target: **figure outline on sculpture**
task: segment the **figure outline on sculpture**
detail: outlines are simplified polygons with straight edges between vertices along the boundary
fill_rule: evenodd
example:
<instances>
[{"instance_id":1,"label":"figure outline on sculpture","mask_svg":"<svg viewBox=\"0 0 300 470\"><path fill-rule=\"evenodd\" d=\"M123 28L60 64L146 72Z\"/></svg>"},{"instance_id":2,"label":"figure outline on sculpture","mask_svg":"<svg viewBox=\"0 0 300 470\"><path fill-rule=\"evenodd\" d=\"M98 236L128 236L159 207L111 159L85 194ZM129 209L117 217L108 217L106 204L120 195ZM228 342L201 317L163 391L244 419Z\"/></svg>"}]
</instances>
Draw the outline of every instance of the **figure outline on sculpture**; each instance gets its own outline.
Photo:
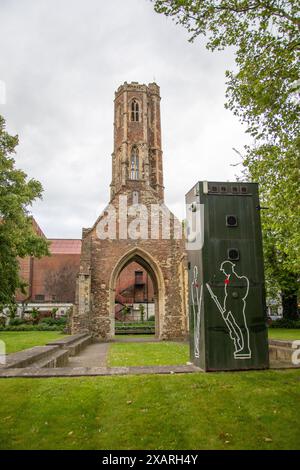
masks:
<instances>
[{"instance_id":1,"label":"figure outline on sculpture","mask_svg":"<svg viewBox=\"0 0 300 470\"><path fill-rule=\"evenodd\" d=\"M252 356L252 352L250 346L250 335L245 311L247 304L246 300L249 293L249 279L243 275L241 276L236 273L235 268L235 264L228 260L224 260L220 266L220 271L222 271L226 277L224 284L224 296L223 307L207 282L206 285L212 299L218 308L229 331L229 335L234 345L234 359L250 359ZM235 290L229 297L228 288L232 280L232 276L236 278L237 284L242 283L242 287L247 287L244 294L241 298ZM235 303L233 312L232 301Z\"/></svg>"},{"instance_id":2,"label":"figure outline on sculpture","mask_svg":"<svg viewBox=\"0 0 300 470\"><path fill-rule=\"evenodd\" d=\"M200 353L199 347L200 343L200 328L201 308L203 288L202 283L200 287L200 291L199 293L198 274L198 267L194 265L193 274L193 280L191 284L191 288L192 306L193 310L194 330L194 356L199 359ZM197 313L196 310L196 305L197 307Z\"/></svg>"}]
</instances>

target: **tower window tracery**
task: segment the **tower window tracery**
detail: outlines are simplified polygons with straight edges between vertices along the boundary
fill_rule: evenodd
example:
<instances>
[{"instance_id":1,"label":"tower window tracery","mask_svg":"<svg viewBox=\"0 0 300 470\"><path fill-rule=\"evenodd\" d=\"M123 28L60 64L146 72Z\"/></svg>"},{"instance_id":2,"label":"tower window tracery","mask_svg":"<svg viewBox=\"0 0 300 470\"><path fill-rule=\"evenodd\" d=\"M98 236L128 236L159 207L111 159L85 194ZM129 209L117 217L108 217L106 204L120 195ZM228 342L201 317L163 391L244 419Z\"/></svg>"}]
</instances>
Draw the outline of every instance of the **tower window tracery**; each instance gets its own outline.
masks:
<instances>
[{"instance_id":1,"label":"tower window tracery","mask_svg":"<svg viewBox=\"0 0 300 470\"><path fill-rule=\"evenodd\" d=\"M138 122L139 120L139 104L137 100L133 99L131 103L131 121Z\"/></svg>"},{"instance_id":2,"label":"tower window tracery","mask_svg":"<svg viewBox=\"0 0 300 470\"><path fill-rule=\"evenodd\" d=\"M130 179L135 180L139 179L139 155L138 148L135 146L133 146L131 153L131 158L130 175Z\"/></svg>"}]
</instances>

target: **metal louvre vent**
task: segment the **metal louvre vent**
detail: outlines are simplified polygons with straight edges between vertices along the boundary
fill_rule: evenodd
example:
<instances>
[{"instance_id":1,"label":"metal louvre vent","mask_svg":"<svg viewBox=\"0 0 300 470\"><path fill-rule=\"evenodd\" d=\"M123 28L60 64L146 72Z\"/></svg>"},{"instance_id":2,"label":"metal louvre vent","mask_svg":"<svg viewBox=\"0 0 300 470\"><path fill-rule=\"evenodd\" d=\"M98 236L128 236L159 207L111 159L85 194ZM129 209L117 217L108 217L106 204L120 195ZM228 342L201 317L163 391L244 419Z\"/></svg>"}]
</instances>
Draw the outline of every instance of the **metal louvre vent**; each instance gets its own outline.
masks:
<instances>
[{"instance_id":1,"label":"metal louvre vent","mask_svg":"<svg viewBox=\"0 0 300 470\"><path fill-rule=\"evenodd\" d=\"M235 261L239 260L240 259L239 250L236 248L229 248L227 251L227 256L228 260Z\"/></svg>"},{"instance_id":2,"label":"metal louvre vent","mask_svg":"<svg viewBox=\"0 0 300 470\"><path fill-rule=\"evenodd\" d=\"M226 215L226 226L231 227L236 227L238 225L237 216L233 215Z\"/></svg>"}]
</instances>

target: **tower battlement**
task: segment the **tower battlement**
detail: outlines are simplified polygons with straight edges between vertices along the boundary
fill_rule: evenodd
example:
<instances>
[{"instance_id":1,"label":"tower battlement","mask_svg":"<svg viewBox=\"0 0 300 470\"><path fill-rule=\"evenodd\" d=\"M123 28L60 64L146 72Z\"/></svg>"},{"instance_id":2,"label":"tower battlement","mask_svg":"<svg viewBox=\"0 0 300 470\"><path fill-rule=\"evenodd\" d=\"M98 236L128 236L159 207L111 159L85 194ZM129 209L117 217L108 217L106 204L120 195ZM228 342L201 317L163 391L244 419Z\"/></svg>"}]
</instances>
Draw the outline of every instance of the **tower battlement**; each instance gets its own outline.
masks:
<instances>
[{"instance_id":1,"label":"tower battlement","mask_svg":"<svg viewBox=\"0 0 300 470\"><path fill-rule=\"evenodd\" d=\"M144 84L140 84L137 82L133 82L129 83L125 81L122 85L121 84L115 92L115 99L121 93L125 91L136 91L149 92L149 91L153 94L157 94L160 98L160 87L154 82L148 84L148 85Z\"/></svg>"}]
</instances>

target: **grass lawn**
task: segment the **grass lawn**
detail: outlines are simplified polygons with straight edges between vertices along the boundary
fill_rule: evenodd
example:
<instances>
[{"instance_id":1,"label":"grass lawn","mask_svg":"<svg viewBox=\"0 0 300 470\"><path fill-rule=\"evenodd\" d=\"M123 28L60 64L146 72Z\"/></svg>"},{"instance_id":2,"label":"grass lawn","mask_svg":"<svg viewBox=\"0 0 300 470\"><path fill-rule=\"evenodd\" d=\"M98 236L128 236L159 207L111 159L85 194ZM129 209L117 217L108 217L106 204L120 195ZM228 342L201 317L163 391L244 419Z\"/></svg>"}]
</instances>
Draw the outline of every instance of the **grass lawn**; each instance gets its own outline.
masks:
<instances>
[{"instance_id":1,"label":"grass lawn","mask_svg":"<svg viewBox=\"0 0 300 470\"><path fill-rule=\"evenodd\" d=\"M289 371L264 371L233 373L185 374L181 375L37 379L0 379L1 402L0 411L0 449L221 449L300 449L300 371Z\"/></svg>"},{"instance_id":2,"label":"grass lawn","mask_svg":"<svg viewBox=\"0 0 300 470\"><path fill-rule=\"evenodd\" d=\"M164 342L160 342L156 343L112 343L109 348L107 363L109 367L126 366L137 366L160 365L170 365L185 364L189 359L189 347L187 343Z\"/></svg>"},{"instance_id":3,"label":"grass lawn","mask_svg":"<svg viewBox=\"0 0 300 470\"><path fill-rule=\"evenodd\" d=\"M62 338L66 335L64 335L58 331L29 331L21 332L8 331L4 332L0 332L0 340L4 341L6 345L6 352L7 354L11 353L35 346L45 345L48 342L60 338Z\"/></svg>"},{"instance_id":4,"label":"grass lawn","mask_svg":"<svg viewBox=\"0 0 300 470\"><path fill-rule=\"evenodd\" d=\"M268 331L268 335L270 339L293 340L300 340L300 329L287 329L273 328L269 328Z\"/></svg>"},{"instance_id":5,"label":"grass lawn","mask_svg":"<svg viewBox=\"0 0 300 470\"><path fill-rule=\"evenodd\" d=\"M160 365L174 365L185 364L189 359L189 345L185 343L166 342L150 343L112 343L109 348L107 365L111 367L124 366L137 366ZM268 330L269 338L287 340L293 340L300 339L300 330L296 329L273 329L271 328ZM144 337L148 335L138 335L137 338L142 336ZM130 338L134 338L133 334Z\"/></svg>"}]
</instances>

